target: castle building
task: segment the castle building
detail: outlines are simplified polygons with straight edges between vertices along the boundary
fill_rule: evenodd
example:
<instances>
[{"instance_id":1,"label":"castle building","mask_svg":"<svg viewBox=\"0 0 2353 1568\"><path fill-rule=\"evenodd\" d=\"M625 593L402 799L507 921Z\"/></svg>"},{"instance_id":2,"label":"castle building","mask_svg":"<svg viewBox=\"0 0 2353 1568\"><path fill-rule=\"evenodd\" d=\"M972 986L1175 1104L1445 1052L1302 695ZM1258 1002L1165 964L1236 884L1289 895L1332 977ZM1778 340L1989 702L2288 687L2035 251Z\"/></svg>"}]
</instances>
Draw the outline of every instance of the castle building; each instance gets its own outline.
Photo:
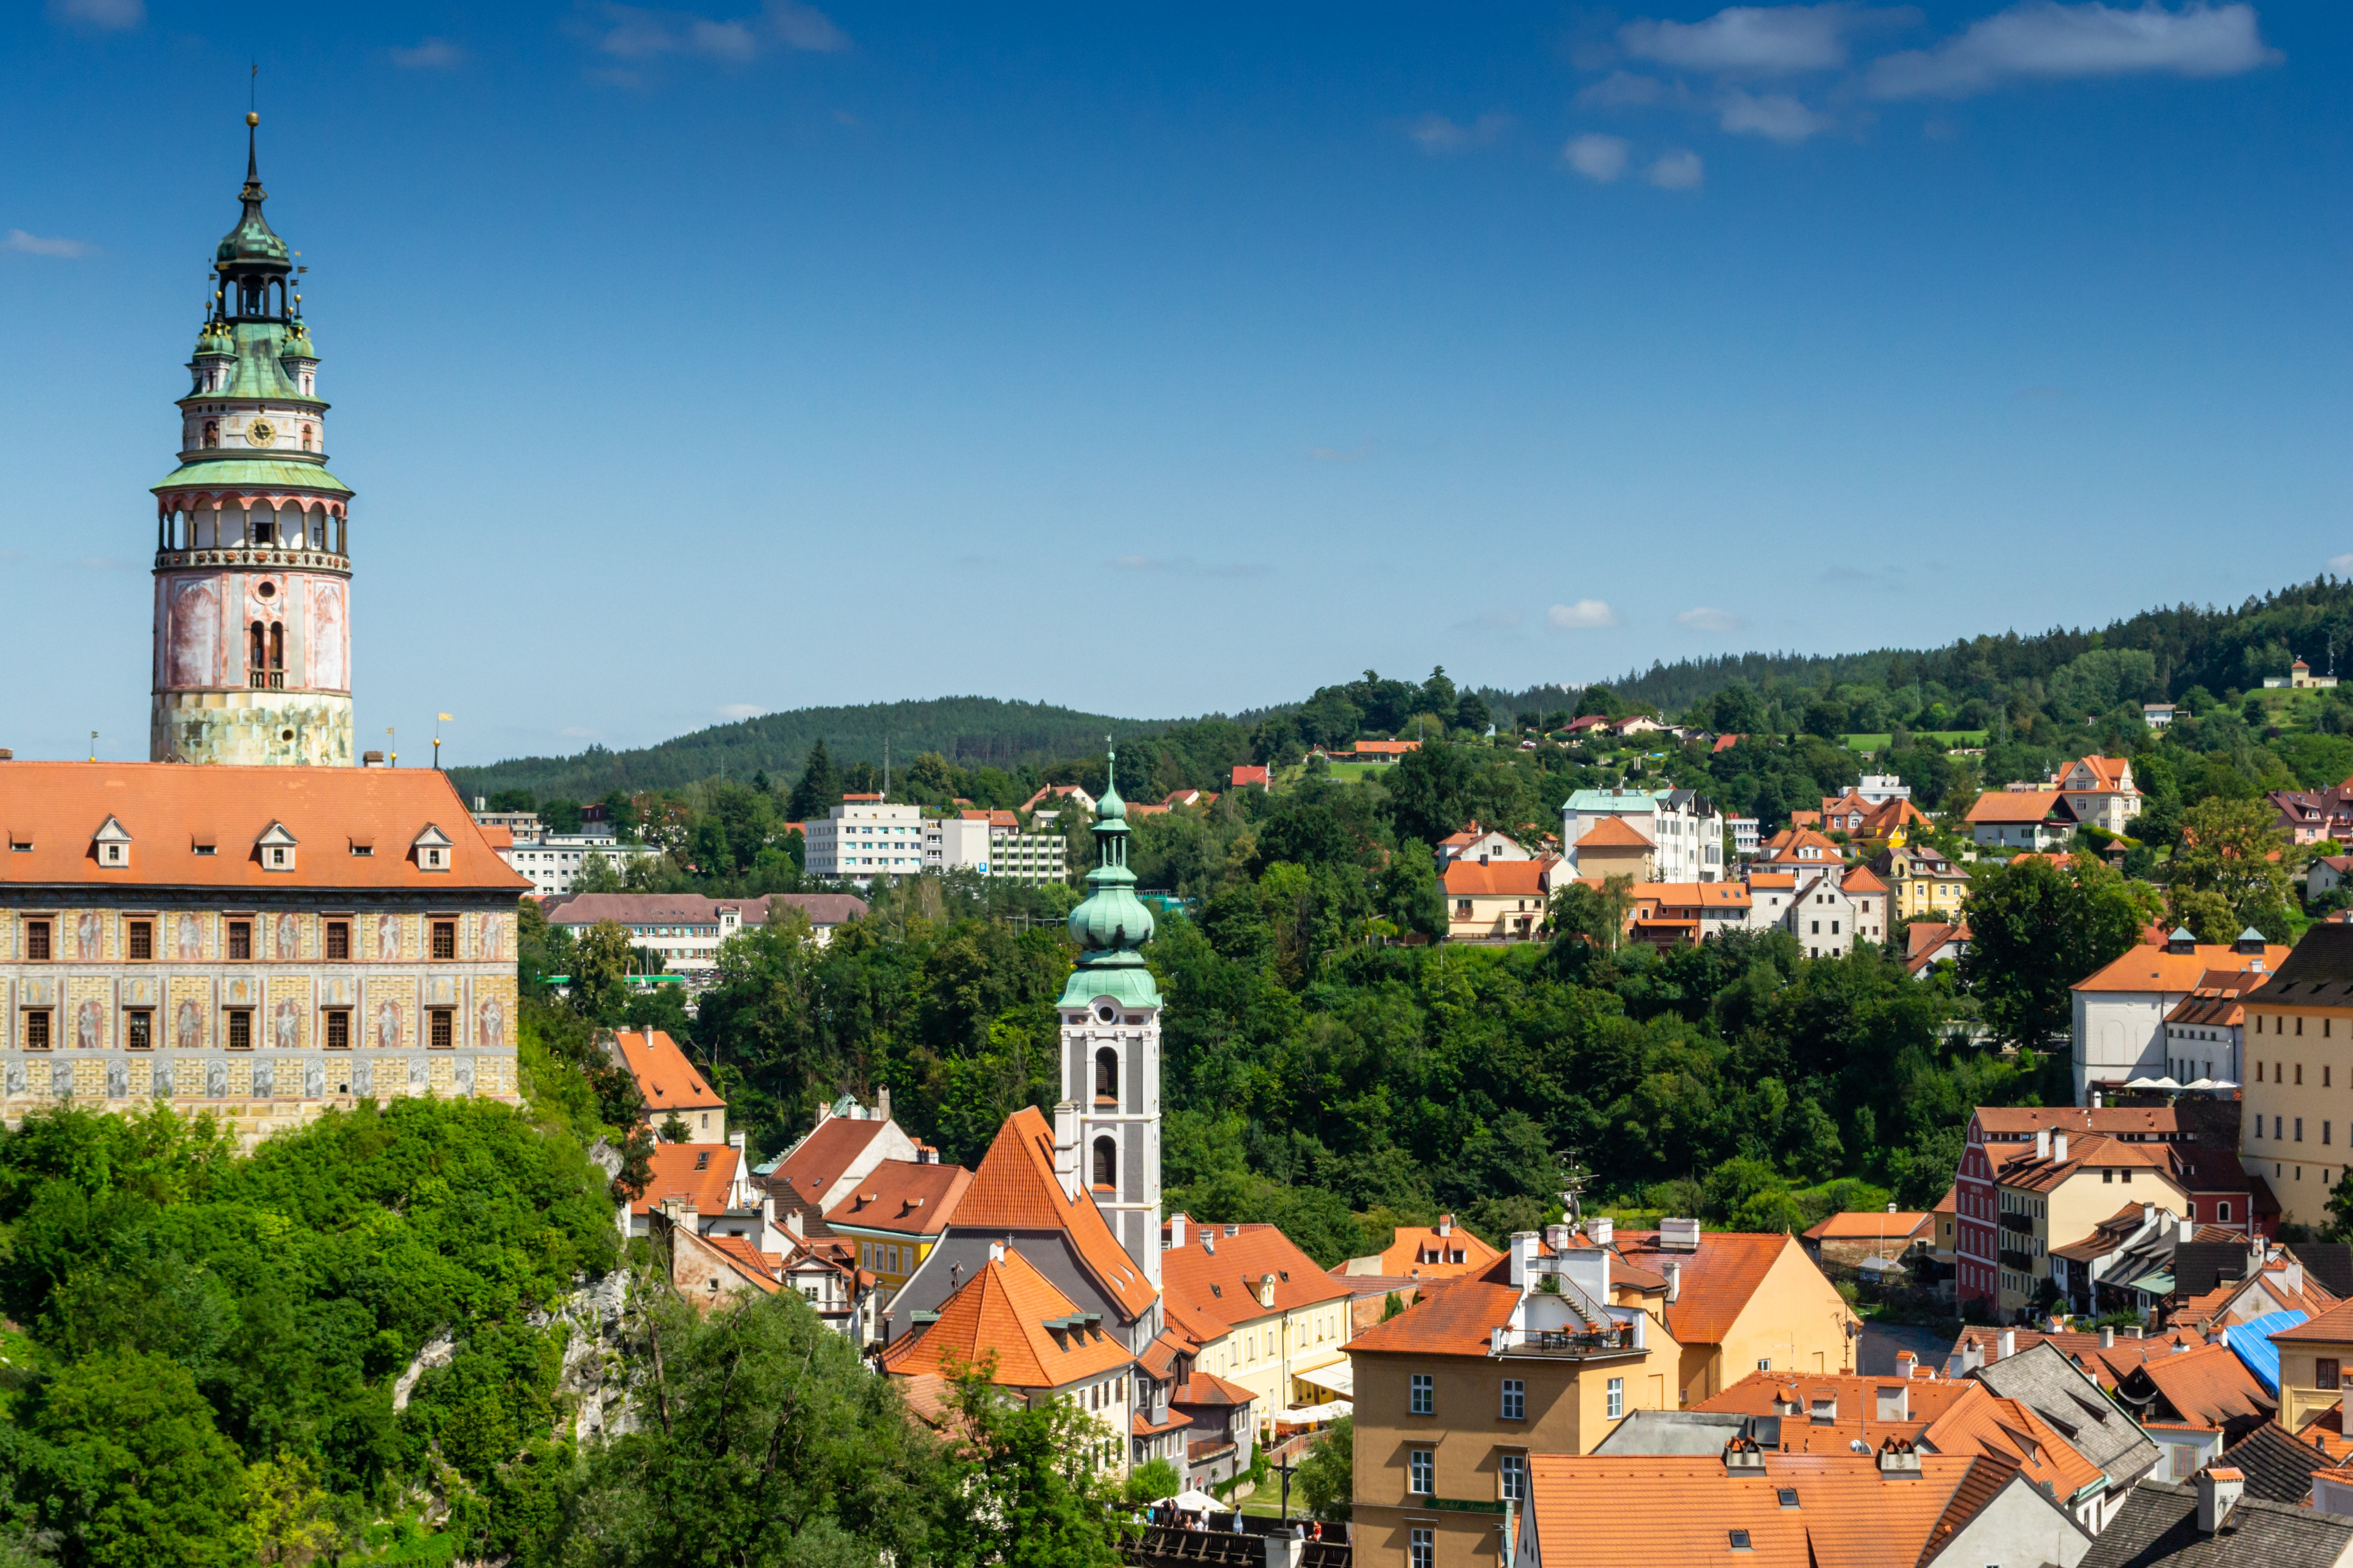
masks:
<instances>
[{"instance_id":1,"label":"castle building","mask_svg":"<svg viewBox=\"0 0 2353 1568\"><path fill-rule=\"evenodd\" d=\"M440 772L379 769L257 770L168 764L0 761L0 806L7 834L0 878L0 1073L7 1121L60 1100L119 1110L159 1098L222 1113L248 1137L306 1120L330 1105L411 1095L472 1095L517 1102L517 901L528 883L503 864Z\"/></svg>"},{"instance_id":2,"label":"castle building","mask_svg":"<svg viewBox=\"0 0 2353 1568\"><path fill-rule=\"evenodd\" d=\"M301 315L297 256L268 225L253 138L259 117L248 113L248 164L239 220L216 247L208 310L189 366L191 387L181 400L180 465L153 489L157 497L150 760L195 763L353 764L350 649L349 489L325 468L325 402L316 395L317 352Z\"/></svg>"}]
</instances>

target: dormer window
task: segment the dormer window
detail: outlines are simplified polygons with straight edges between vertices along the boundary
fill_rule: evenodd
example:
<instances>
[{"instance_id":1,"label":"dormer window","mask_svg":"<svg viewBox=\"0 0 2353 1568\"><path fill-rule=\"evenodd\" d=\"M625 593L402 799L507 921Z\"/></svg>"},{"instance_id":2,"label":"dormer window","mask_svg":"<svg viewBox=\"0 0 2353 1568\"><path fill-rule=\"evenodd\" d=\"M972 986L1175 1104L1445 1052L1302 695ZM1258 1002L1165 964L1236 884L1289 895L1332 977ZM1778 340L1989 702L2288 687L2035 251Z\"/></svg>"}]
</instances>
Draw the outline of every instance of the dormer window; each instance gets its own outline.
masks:
<instances>
[{"instance_id":1,"label":"dormer window","mask_svg":"<svg viewBox=\"0 0 2353 1568\"><path fill-rule=\"evenodd\" d=\"M115 816L110 816L94 836L93 847L96 859L101 869L126 869L132 861L130 850L132 837Z\"/></svg>"},{"instance_id":2,"label":"dormer window","mask_svg":"<svg viewBox=\"0 0 2353 1568\"><path fill-rule=\"evenodd\" d=\"M262 868L267 872L292 872L295 868L298 840L280 822L273 820L256 841L256 850Z\"/></svg>"},{"instance_id":3,"label":"dormer window","mask_svg":"<svg viewBox=\"0 0 2353 1568\"><path fill-rule=\"evenodd\" d=\"M428 824L412 843L412 857L419 870L440 873L449 870L452 863L453 841L436 826Z\"/></svg>"}]
</instances>

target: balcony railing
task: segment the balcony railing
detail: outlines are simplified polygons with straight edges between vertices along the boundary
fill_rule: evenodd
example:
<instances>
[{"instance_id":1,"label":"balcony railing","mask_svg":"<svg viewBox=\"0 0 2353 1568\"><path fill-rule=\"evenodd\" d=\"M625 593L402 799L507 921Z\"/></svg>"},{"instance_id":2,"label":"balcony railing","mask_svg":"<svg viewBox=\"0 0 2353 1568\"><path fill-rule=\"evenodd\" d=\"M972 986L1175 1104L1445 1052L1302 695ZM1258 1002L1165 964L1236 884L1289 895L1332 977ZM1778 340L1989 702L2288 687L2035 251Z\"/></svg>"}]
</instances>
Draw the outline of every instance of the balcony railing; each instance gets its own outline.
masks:
<instances>
[{"instance_id":1,"label":"balcony railing","mask_svg":"<svg viewBox=\"0 0 2353 1568\"><path fill-rule=\"evenodd\" d=\"M248 681L251 689L280 689L284 688L284 671L256 671L249 672Z\"/></svg>"},{"instance_id":2,"label":"balcony railing","mask_svg":"<svg viewBox=\"0 0 2353 1568\"><path fill-rule=\"evenodd\" d=\"M1570 1358L1624 1353L1641 1350L1639 1333L1627 1326L1597 1331L1546 1330L1513 1331L1503 1328L1492 1331L1491 1354L1557 1356Z\"/></svg>"},{"instance_id":3,"label":"balcony railing","mask_svg":"<svg viewBox=\"0 0 2353 1568\"><path fill-rule=\"evenodd\" d=\"M2035 1223L2031 1215L2005 1212L1999 1216L2000 1227L2006 1231L2029 1235L2032 1234Z\"/></svg>"},{"instance_id":4,"label":"balcony railing","mask_svg":"<svg viewBox=\"0 0 2353 1568\"><path fill-rule=\"evenodd\" d=\"M2025 1273L2033 1273L2038 1260L2030 1253L2005 1248L1999 1253L2000 1261L2004 1268Z\"/></svg>"}]
</instances>

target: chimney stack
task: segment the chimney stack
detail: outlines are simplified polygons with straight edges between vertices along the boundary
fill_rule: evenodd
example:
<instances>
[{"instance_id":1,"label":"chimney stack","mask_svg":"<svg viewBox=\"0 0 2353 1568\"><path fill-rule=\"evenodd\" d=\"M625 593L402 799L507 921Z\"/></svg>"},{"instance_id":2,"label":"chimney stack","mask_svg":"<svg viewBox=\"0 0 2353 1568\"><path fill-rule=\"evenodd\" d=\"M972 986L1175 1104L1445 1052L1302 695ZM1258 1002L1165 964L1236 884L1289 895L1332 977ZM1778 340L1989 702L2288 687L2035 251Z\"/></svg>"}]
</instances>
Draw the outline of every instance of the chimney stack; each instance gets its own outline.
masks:
<instances>
[{"instance_id":1,"label":"chimney stack","mask_svg":"<svg viewBox=\"0 0 2353 1568\"><path fill-rule=\"evenodd\" d=\"M2068 1157L2068 1134L2063 1131L2054 1131L2052 1142L2052 1156L2054 1163L2064 1163Z\"/></svg>"},{"instance_id":2,"label":"chimney stack","mask_svg":"<svg viewBox=\"0 0 2353 1568\"><path fill-rule=\"evenodd\" d=\"M1757 1444L1752 1439L1736 1436L1727 1441L1724 1452L1724 1460L1727 1473L1737 1474L1762 1475L1765 1469L1764 1456Z\"/></svg>"},{"instance_id":3,"label":"chimney stack","mask_svg":"<svg viewBox=\"0 0 2353 1568\"><path fill-rule=\"evenodd\" d=\"M1064 1100L1057 1104L1055 1110L1055 1167L1057 1178L1067 1200L1076 1200L1081 1191L1081 1175L1079 1139L1079 1109L1073 1101Z\"/></svg>"},{"instance_id":4,"label":"chimney stack","mask_svg":"<svg viewBox=\"0 0 2353 1568\"><path fill-rule=\"evenodd\" d=\"M887 1084L878 1088L876 1097L877 1100L876 1120L887 1122L892 1120L891 1089Z\"/></svg>"},{"instance_id":5,"label":"chimney stack","mask_svg":"<svg viewBox=\"0 0 2353 1568\"><path fill-rule=\"evenodd\" d=\"M993 1263L1002 1263L1006 1256L1006 1247L1003 1240L992 1240L989 1244L988 1259Z\"/></svg>"},{"instance_id":6,"label":"chimney stack","mask_svg":"<svg viewBox=\"0 0 2353 1568\"><path fill-rule=\"evenodd\" d=\"M1168 1221L1169 1248L1181 1249L1186 1244L1185 1237L1187 1215L1180 1210L1172 1215Z\"/></svg>"},{"instance_id":7,"label":"chimney stack","mask_svg":"<svg viewBox=\"0 0 2353 1568\"><path fill-rule=\"evenodd\" d=\"M1878 1468L1883 1479L1921 1479L1923 1473L1919 1455L1911 1442L1890 1437L1883 1442L1876 1457Z\"/></svg>"},{"instance_id":8,"label":"chimney stack","mask_svg":"<svg viewBox=\"0 0 2353 1568\"><path fill-rule=\"evenodd\" d=\"M1680 1258L1664 1261L1663 1271L1666 1282L1665 1301L1671 1306L1679 1301L1682 1267Z\"/></svg>"},{"instance_id":9,"label":"chimney stack","mask_svg":"<svg viewBox=\"0 0 2353 1568\"><path fill-rule=\"evenodd\" d=\"M2185 1215L2178 1219L2177 1244L2189 1243L2193 1239L2195 1229L2195 1222L2191 1216Z\"/></svg>"},{"instance_id":10,"label":"chimney stack","mask_svg":"<svg viewBox=\"0 0 2353 1568\"><path fill-rule=\"evenodd\" d=\"M1450 1237L1455 1217L1451 1214L1442 1214L1439 1217L1437 1234L1441 1237Z\"/></svg>"},{"instance_id":11,"label":"chimney stack","mask_svg":"<svg viewBox=\"0 0 2353 1568\"><path fill-rule=\"evenodd\" d=\"M1614 1222L1609 1216L1599 1216L1587 1222L1587 1233L1596 1246L1608 1247L1614 1243Z\"/></svg>"},{"instance_id":12,"label":"chimney stack","mask_svg":"<svg viewBox=\"0 0 2353 1568\"><path fill-rule=\"evenodd\" d=\"M1569 1226L1565 1223L1556 1223L1545 1226L1545 1244L1547 1250L1557 1253L1567 1250L1570 1245L1572 1232Z\"/></svg>"},{"instance_id":13,"label":"chimney stack","mask_svg":"<svg viewBox=\"0 0 2353 1568\"><path fill-rule=\"evenodd\" d=\"M2035 1139L2035 1158L2039 1161L2047 1161L2051 1155L2052 1140L2051 1130L2047 1128L2037 1129Z\"/></svg>"},{"instance_id":14,"label":"chimney stack","mask_svg":"<svg viewBox=\"0 0 2353 1568\"><path fill-rule=\"evenodd\" d=\"M1896 1374L1908 1382L1916 1375L1918 1362L1916 1352L1907 1350L1899 1352L1896 1358Z\"/></svg>"},{"instance_id":15,"label":"chimney stack","mask_svg":"<svg viewBox=\"0 0 2353 1568\"><path fill-rule=\"evenodd\" d=\"M2007 1361L2015 1354L2016 1337L2014 1329L2003 1328L1998 1337L1996 1361Z\"/></svg>"},{"instance_id":16,"label":"chimney stack","mask_svg":"<svg viewBox=\"0 0 2353 1568\"><path fill-rule=\"evenodd\" d=\"M2112 1324L2101 1328L2099 1331L2099 1344L2102 1349L2113 1348L2115 1343L2115 1329Z\"/></svg>"},{"instance_id":17,"label":"chimney stack","mask_svg":"<svg viewBox=\"0 0 2353 1568\"><path fill-rule=\"evenodd\" d=\"M1510 1257L1510 1283L1515 1289L1525 1289L1531 1284L1532 1267L1537 1247L1538 1237L1534 1231L1513 1232L1509 1238Z\"/></svg>"},{"instance_id":18,"label":"chimney stack","mask_svg":"<svg viewBox=\"0 0 2353 1568\"><path fill-rule=\"evenodd\" d=\"M2198 1527L2201 1533L2211 1535L2216 1533L2244 1493L2243 1473L2236 1468L2211 1466L2198 1473L2196 1480L2198 1498Z\"/></svg>"},{"instance_id":19,"label":"chimney stack","mask_svg":"<svg viewBox=\"0 0 2353 1568\"><path fill-rule=\"evenodd\" d=\"M2090 1109L2095 1110L2102 1108L2102 1092L2094 1090L2090 1097Z\"/></svg>"}]
</instances>

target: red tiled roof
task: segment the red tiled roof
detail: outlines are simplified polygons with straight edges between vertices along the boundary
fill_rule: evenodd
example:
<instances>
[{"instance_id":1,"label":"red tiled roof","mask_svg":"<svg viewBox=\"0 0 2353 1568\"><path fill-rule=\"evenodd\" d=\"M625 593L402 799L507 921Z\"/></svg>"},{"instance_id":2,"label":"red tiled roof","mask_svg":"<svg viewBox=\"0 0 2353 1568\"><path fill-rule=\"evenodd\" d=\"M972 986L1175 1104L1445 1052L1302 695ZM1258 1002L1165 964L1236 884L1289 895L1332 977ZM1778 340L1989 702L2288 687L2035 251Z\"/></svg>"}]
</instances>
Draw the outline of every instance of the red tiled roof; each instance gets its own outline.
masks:
<instances>
[{"instance_id":1,"label":"red tiled roof","mask_svg":"<svg viewBox=\"0 0 2353 1568\"><path fill-rule=\"evenodd\" d=\"M2049 1486L2060 1499L2071 1498L2103 1477L2104 1472L2053 1426L2021 1400L1989 1395L1989 1398L1959 1401L1929 1426L1925 1434L1929 1444L1939 1453L1975 1452L1995 1454L2016 1464L2032 1484Z\"/></svg>"},{"instance_id":2,"label":"red tiled roof","mask_svg":"<svg viewBox=\"0 0 2353 1568\"><path fill-rule=\"evenodd\" d=\"M631 1214L643 1215L671 1199L689 1200L701 1214L724 1212L739 1158L733 1146L724 1143L659 1142L650 1154L651 1177L642 1196L631 1202Z\"/></svg>"},{"instance_id":3,"label":"red tiled roof","mask_svg":"<svg viewBox=\"0 0 2353 1568\"><path fill-rule=\"evenodd\" d=\"M1188 1234L1185 1247L1164 1251L1161 1259L1164 1305L1176 1302L1189 1320L1218 1324L1216 1338L1241 1322L1313 1304L1349 1299L1352 1289L1330 1277L1271 1224L1243 1224L1232 1227L1203 1226ZM1258 1294L1261 1280L1269 1274L1275 1277L1272 1306L1261 1305Z\"/></svg>"},{"instance_id":4,"label":"red tiled roof","mask_svg":"<svg viewBox=\"0 0 2353 1568\"><path fill-rule=\"evenodd\" d=\"M1849 1211L1831 1215L1803 1234L1810 1239L1872 1239L1902 1237L1919 1234L1927 1227L1932 1215L1925 1212Z\"/></svg>"},{"instance_id":5,"label":"red tiled roof","mask_svg":"<svg viewBox=\"0 0 2353 1568\"><path fill-rule=\"evenodd\" d=\"M2052 813L2060 795L2054 790L1991 790L1980 795L1964 817L1970 824L2032 824L2042 822Z\"/></svg>"},{"instance_id":6,"label":"red tiled roof","mask_svg":"<svg viewBox=\"0 0 2353 1568\"><path fill-rule=\"evenodd\" d=\"M2187 1426L2218 1431L2227 1424L2244 1418L2269 1419L2276 1411L2276 1401L2269 1397L2236 1353L2226 1343L2210 1343L2179 1353L2147 1358L2126 1381L2128 1394L2135 1381L2145 1377L2160 1393Z\"/></svg>"},{"instance_id":7,"label":"red tiled roof","mask_svg":"<svg viewBox=\"0 0 2353 1568\"><path fill-rule=\"evenodd\" d=\"M2304 1322L2269 1335L2272 1341L2309 1341L2341 1343L2353 1343L2353 1301L2346 1301Z\"/></svg>"},{"instance_id":8,"label":"red tiled roof","mask_svg":"<svg viewBox=\"0 0 2353 1568\"><path fill-rule=\"evenodd\" d=\"M1023 1107L1006 1120L959 1205L955 1225L970 1230L1048 1229L1063 1231L1100 1286L1133 1318L1144 1315L1155 1293L1112 1233L1090 1194L1082 1190L1076 1198L1066 1198L1054 1170L1053 1131L1035 1107Z\"/></svg>"},{"instance_id":9,"label":"red tiled roof","mask_svg":"<svg viewBox=\"0 0 2353 1568\"><path fill-rule=\"evenodd\" d=\"M1271 770L1268 766L1237 765L1232 769L1231 786L1238 788L1251 784L1265 786L1271 783Z\"/></svg>"},{"instance_id":10,"label":"red tiled roof","mask_svg":"<svg viewBox=\"0 0 2353 1568\"><path fill-rule=\"evenodd\" d=\"M828 1116L772 1169L767 1179L770 1189L791 1188L811 1202L818 1199L892 1124L877 1117Z\"/></svg>"},{"instance_id":11,"label":"red tiled roof","mask_svg":"<svg viewBox=\"0 0 2353 1568\"><path fill-rule=\"evenodd\" d=\"M2237 953L2232 946L2222 944L2196 944L2190 952L2175 952L2160 947L2137 946L2072 987L2078 992L2127 993L2132 992L2192 992L2207 983L2214 971L2246 971L2259 961L2263 971L2274 975L2292 950L2285 945L2267 944L2260 955Z\"/></svg>"},{"instance_id":12,"label":"red tiled roof","mask_svg":"<svg viewBox=\"0 0 2353 1568\"><path fill-rule=\"evenodd\" d=\"M637 1032L624 1030L616 1035L617 1045L638 1086L649 1119L657 1119L669 1110L724 1109L726 1105L664 1031Z\"/></svg>"},{"instance_id":13,"label":"red tiled roof","mask_svg":"<svg viewBox=\"0 0 2353 1568\"><path fill-rule=\"evenodd\" d=\"M1659 1249L1656 1232L1616 1232L1617 1247L1629 1260L1662 1272L1666 1263L1680 1262L1682 1281L1677 1301L1667 1308L1669 1326L1675 1339L1683 1345L1722 1344L1760 1283L1785 1252L1795 1251L1807 1272L1815 1272L1794 1237L1779 1233L1705 1232L1695 1252L1680 1252Z\"/></svg>"},{"instance_id":14,"label":"red tiled roof","mask_svg":"<svg viewBox=\"0 0 2353 1568\"><path fill-rule=\"evenodd\" d=\"M1257 1396L1250 1390L1202 1371L1197 1367L1189 1378L1171 1392L1171 1404L1202 1405L1241 1405L1253 1402Z\"/></svg>"},{"instance_id":15,"label":"red tiled roof","mask_svg":"<svg viewBox=\"0 0 2353 1568\"><path fill-rule=\"evenodd\" d=\"M1497 859L1484 865L1458 858L1448 865L1442 879L1449 897L1545 897L1550 873L1559 862L1548 858L1521 861Z\"/></svg>"},{"instance_id":16,"label":"red tiled roof","mask_svg":"<svg viewBox=\"0 0 2353 1568\"><path fill-rule=\"evenodd\" d=\"M12 842L31 847L0 857L0 884L377 890L435 895L528 892L530 882L501 861L445 773L430 769L240 766L24 761L0 763L0 805ZM111 817L131 836L129 864L119 869L100 868L93 838ZM275 824L284 827L295 848L293 871L265 870L258 841ZM410 847L431 827L446 838L447 870L426 869ZM371 847L367 855L353 854L354 843ZM199 840L214 853L198 855Z\"/></svg>"},{"instance_id":17,"label":"red tiled roof","mask_svg":"<svg viewBox=\"0 0 2353 1568\"><path fill-rule=\"evenodd\" d=\"M1631 847L1656 848L1653 841L1620 816L1604 816L1583 833L1576 842L1579 849L1593 847Z\"/></svg>"},{"instance_id":18,"label":"red tiled roof","mask_svg":"<svg viewBox=\"0 0 2353 1568\"><path fill-rule=\"evenodd\" d=\"M1841 883L1841 890L1850 895L1860 893L1883 893L1887 891L1886 884L1876 875L1866 868L1858 866L1845 872Z\"/></svg>"},{"instance_id":19,"label":"red tiled roof","mask_svg":"<svg viewBox=\"0 0 2353 1568\"><path fill-rule=\"evenodd\" d=\"M944 1230L974 1178L972 1173L959 1166L884 1159L825 1214L830 1226L885 1231L912 1237L938 1235Z\"/></svg>"},{"instance_id":20,"label":"red tiled roof","mask_svg":"<svg viewBox=\"0 0 2353 1568\"><path fill-rule=\"evenodd\" d=\"M1482 1270L1504 1255L1457 1223L1443 1236L1436 1226L1395 1226L1389 1245L1378 1254L1380 1276L1436 1279ZM1461 1264L1445 1262L1447 1255L1457 1250L1464 1255ZM1424 1261L1425 1254L1435 1261Z\"/></svg>"},{"instance_id":21,"label":"red tiled roof","mask_svg":"<svg viewBox=\"0 0 2353 1568\"><path fill-rule=\"evenodd\" d=\"M944 1373L957 1362L977 1364L991 1352L997 1357L992 1381L1002 1386L1048 1390L1117 1370L1134 1360L1115 1337L1094 1326L1067 1321L1078 1316L1078 1308L1017 1250L1008 1250L1001 1258L992 1258L940 1306L938 1319L920 1333L895 1342L880 1355L881 1368L893 1376ZM1047 1326L1050 1321L1064 1324L1059 1331Z\"/></svg>"}]
</instances>

